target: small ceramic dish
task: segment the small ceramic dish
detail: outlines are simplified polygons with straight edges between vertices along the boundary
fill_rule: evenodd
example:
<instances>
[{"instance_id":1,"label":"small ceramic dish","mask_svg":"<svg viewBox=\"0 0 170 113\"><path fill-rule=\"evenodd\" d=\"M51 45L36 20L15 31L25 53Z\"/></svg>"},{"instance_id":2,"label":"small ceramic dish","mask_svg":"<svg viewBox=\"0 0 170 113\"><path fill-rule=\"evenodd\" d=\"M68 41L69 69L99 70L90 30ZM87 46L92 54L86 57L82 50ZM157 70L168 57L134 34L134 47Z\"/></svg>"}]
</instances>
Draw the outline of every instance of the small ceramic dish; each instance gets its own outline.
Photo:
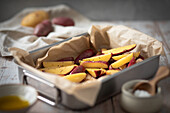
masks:
<instances>
[{"instance_id":1,"label":"small ceramic dish","mask_svg":"<svg viewBox=\"0 0 170 113\"><path fill-rule=\"evenodd\" d=\"M133 81L129 81L124 84L123 85L121 90L122 92L120 99L120 103L123 109L131 113L153 113L157 112L161 109L162 103L161 89L162 88L158 87L157 92L154 96L146 97L138 97L133 94L132 91L133 86L137 83L141 81L146 81L144 80L131 80Z\"/></svg>"},{"instance_id":2,"label":"small ceramic dish","mask_svg":"<svg viewBox=\"0 0 170 113\"><path fill-rule=\"evenodd\" d=\"M15 84L8 84L6 85L1 85L0 88L0 98L7 97L15 97L13 96L21 98L28 103L27 106L24 107L19 109L11 110L4 110L4 109L2 110L1 108L0 113L26 113L24 112L29 111L27 110L33 106L33 105L37 100L37 94L38 96L36 89L32 87L27 85ZM9 104L8 103L7 101L10 101L11 98L9 98L5 100L7 100L5 103ZM4 101L4 100L0 102L3 102L4 104ZM2 103L0 104L1 106L2 104Z\"/></svg>"}]
</instances>

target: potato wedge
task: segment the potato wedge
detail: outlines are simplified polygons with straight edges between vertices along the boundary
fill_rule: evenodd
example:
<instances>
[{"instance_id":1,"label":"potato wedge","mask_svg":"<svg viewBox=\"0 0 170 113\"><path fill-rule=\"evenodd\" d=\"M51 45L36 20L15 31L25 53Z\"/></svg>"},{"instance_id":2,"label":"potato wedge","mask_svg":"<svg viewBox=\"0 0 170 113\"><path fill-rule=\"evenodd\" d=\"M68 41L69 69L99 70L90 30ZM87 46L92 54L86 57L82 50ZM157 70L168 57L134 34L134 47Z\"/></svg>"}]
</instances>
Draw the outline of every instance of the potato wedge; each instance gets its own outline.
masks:
<instances>
[{"instance_id":1,"label":"potato wedge","mask_svg":"<svg viewBox=\"0 0 170 113\"><path fill-rule=\"evenodd\" d=\"M125 57L121 59L116 61L117 62L112 63L111 66L113 68L118 68L123 65L129 62L130 62L130 61L133 57L133 53L130 54Z\"/></svg>"},{"instance_id":2,"label":"potato wedge","mask_svg":"<svg viewBox=\"0 0 170 113\"><path fill-rule=\"evenodd\" d=\"M75 73L77 74L73 74L62 77L72 82L74 82L78 83L85 79L86 77L86 73Z\"/></svg>"},{"instance_id":3,"label":"potato wedge","mask_svg":"<svg viewBox=\"0 0 170 113\"><path fill-rule=\"evenodd\" d=\"M132 45L125 46L112 49L103 51L101 52L104 54L112 53L112 55L117 55L122 54L129 51L133 50L136 46L136 44L132 44Z\"/></svg>"},{"instance_id":4,"label":"potato wedge","mask_svg":"<svg viewBox=\"0 0 170 113\"><path fill-rule=\"evenodd\" d=\"M43 62L43 66L46 68L47 67L61 67L65 66L74 65L74 61L57 61L55 62Z\"/></svg>"}]
</instances>

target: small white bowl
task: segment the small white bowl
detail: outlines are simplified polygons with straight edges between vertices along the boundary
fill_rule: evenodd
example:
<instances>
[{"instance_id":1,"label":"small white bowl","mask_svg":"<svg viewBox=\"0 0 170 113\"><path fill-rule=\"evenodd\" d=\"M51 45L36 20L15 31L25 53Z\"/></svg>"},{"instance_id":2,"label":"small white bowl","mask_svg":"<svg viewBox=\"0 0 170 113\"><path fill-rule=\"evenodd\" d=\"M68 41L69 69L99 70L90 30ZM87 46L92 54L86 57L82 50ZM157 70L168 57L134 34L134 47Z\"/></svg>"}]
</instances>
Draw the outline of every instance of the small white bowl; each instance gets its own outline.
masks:
<instances>
[{"instance_id":1,"label":"small white bowl","mask_svg":"<svg viewBox=\"0 0 170 113\"><path fill-rule=\"evenodd\" d=\"M8 110L4 111L0 110L0 113L26 113L24 112L29 111L27 110L33 106L33 105L37 100L37 96L38 94L35 88L32 87L27 85L17 84L9 84L5 85L1 85L0 88L0 97L7 96L15 95L16 96L22 97L23 99L28 101L29 102L29 106L26 107L21 109L15 110Z\"/></svg>"},{"instance_id":2,"label":"small white bowl","mask_svg":"<svg viewBox=\"0 0 170 113\"><path fill-rule=\"evenodd\" d=\"M161 109L162 103L161 89L162 88L158 87L157 92L154 96L146 97L138 97L133 94L132 91L133 86L137 83L141 81L146 81L144 80L132 80L127 82L123 85L121 90L122 92L120 99L120 103L123 109L131 113L153 113L157 112Z\"/></svg>"}]
</instances>

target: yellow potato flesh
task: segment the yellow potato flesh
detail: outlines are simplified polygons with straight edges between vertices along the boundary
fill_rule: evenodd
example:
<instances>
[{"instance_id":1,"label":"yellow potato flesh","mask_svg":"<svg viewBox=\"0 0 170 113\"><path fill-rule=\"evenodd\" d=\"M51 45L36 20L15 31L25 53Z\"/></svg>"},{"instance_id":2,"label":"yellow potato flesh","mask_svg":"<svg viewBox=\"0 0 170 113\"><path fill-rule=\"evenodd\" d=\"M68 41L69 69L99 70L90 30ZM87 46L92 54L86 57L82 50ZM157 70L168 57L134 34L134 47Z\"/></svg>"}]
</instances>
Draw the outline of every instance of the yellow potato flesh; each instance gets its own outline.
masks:
<instances>
[{"instance_id":1,"label":"yellow potato flesh","mask_svg":"<svg viewBox=\"0 0 170 113\"><path fill-rule=\"evenodd\" d=\"M34 27L38 24L42 22L44 20L48 19L49 17L48 13L44 11L40 10L39 11L35 11L31 13L30 13L24 17L22 21L21 20L21 25L30 27Z\"/></svg>"},{"instance_id":2,"label":"yellow potato flesh","mask_svg":"<svg viewBox=\"0 0 170 113\"><path fill-rule=\"evenodd\" d=\"M140 55L140 52L134 52L135 59L136 58Z\"/></svg>"},{"instance_id":3,"label":"yellow potato flesh","mask_svg":"<svg viewBox=\"0 0 170 113\"><path fill-rule=\"evenodd\" d=\"M72 66L59 67L55 68L51 67L53 68L48 68L38 69L41 71L54 74L64 75L67 74L73 70L77 65L70 65Z\"/></svg>"},{"instance_id":4,"label":"yellow potato flesh","mask_svg":"<svg viewBox=\"0 0 170 113\"><path fill-rule=\"evenodd\" d=\"M124 55L113 56L112 58L115 60L119 60L124 57L128 55L129 54L122 54Z\"/></svg>"},{"instance_id":5,"label":"yellow potato flesh","mask_svg":"<svg viewBox=\"0 0 170 113\"><path fill-rule=\"evenodd\" d=\"M86 68L108 68L108 65L105 63L98 62L88 61L90 62L86 61L81 61L80 64L81 65L85 67Z\"/></svg>"},{"instance_id":6,"label":"yellow potato flesh","mask_svg":"<svg viewBox=\"0 0 170 113\"><path fill-rule=\"evenodd\" d=\"M108 62L110 59L112 55L111 56L111 52L110 54L101 55L89 58L83 59L83 61L104 61Z\"/></svg>"},{"instance_id":7,"label":"yellow potato flesh","mask_svg":"<svg viewBox=\"0 0 170 113\"><path fill-rule=\"evenodd\" d=\"M96 78L98 76L105 74L106 70L104 69L86 69L92 76Z\"/></svg>"},{"instance_id":8,"label":"yellow potato flesh","mask_svg":"<svg viewBox=\"0 0 170 113\"><path fill-rule=\"evenodd\" d=\"M43 62L43 66L46 68L47 67L60 67L72 65L74 64L74 61L58 61L56 62Z\"/></svg>"},{"instance_id":9,"label":"yellow potato flesh","mask_svg":"<svg viewBox=\"0 0 170 113\"><path fill-rule=\"evenodd\" d=\"M111 57L115 60L120 60L122 58L127 56L128 55L130 54L124 54L120 55ZM136 58L140 55L140 52L134 52L135 59Z\"/></svg>"},{"instance_id":10,"label":"yellow potato flesh","mask_svg":"<svg viewBox=\"0 0 170 113\"><path fill-rule=\"evenodd\" d=\"M119 70L107 70L106 73L106 75L109 75L119 72Z\"/></svg>"},{"instance_id":11,"label":"yellow potato flesh","mask_svg":"<svg viewBox=\"0 0 170 113\"><path fill-rule=\"evenodd\" d=\"M73 74L62 77L72 82L74 82L78 83L82 81L82 80L86 78L86 73L75 73L77 74Z\"/></svg>"},{"instance_id":12,"label":"yellow potato flesh","mask_svg":"<svg viewBox=\"0 0 170 113\"><path fill-rule=\"evenodd\" d=\"M132 44L132 45L125 46L112 49L104 51L101 52L105 54L111 53L114 54L117 54L128 51L128 50L132 50L131 49L136 47L136 44Z\"/></svg>"},{"instance_id":13,"label":"yellow potato flesh","mask_svg":"<svg viewBox=\"0 0 170 113\"><path fill-rule=\"evenodd\" d=\"M132 53L128 55L127 56L122 58L123 59L118 60L115 62L111 64L112 68L118 68L123 65L129 62L130 62L130 61L133 57L133 53Z\"/></svg>"}]
</instances>

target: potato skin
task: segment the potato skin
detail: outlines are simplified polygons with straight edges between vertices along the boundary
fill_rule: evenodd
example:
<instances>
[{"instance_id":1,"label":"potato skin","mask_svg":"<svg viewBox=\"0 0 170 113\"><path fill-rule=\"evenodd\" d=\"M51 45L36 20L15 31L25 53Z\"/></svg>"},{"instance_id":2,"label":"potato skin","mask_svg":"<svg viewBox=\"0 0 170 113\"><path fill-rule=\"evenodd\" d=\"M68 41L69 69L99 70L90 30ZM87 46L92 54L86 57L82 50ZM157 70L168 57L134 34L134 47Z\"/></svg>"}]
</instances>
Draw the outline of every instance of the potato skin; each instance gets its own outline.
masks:
<instances>
[{"instance_id":1,"label":"potato skin","mask_svg":"<svg viewBox=\"0 0 170 113\"><path fill-rule=\"evenodd\" d=\"M73 20L73 19L66 17L55 17L57 18L53 18L52 21L53 24L64 26L74 26L75 24Z\"/></svg>"},{"instance_id":2,"label":"potato skin","mask_svg":"<svg viewBox=\"0 0 170 113\"><path fill-rule=\"evenodd\" d=\"M49 17L48 13L44 11L40 10L39 11L35 11L31 13L30 13L23 18L21 22L21 25L24 26L30 27L34 27L38 24L42 22L44 20L48 19Z\"/></svg>"},{"instance_id":3,"label":"potato skin","mask_svg":"<svg viewBox=\"0 0 170 113\"><path fill-rule=\"evenodd\" d=\"M44 20L44 21L40 23L35 27L34 31L34 35L39 36L46 36L51 32L53 31L53 27L51 21L47 20Z\"/></svg>"},{"instance_id":4,"label":"potato skin","mask_svg":"<svg viewBox=\"0 0 170 113\"><path fill-rule=\"evenodd\" d=\"M94 51L92 49L88 49L84 51L78 56L77 57L74 62L75 64L79 64L79 60L83 60L82 59L91 57L95 55Z\"/></svg>"}]
</instances>

